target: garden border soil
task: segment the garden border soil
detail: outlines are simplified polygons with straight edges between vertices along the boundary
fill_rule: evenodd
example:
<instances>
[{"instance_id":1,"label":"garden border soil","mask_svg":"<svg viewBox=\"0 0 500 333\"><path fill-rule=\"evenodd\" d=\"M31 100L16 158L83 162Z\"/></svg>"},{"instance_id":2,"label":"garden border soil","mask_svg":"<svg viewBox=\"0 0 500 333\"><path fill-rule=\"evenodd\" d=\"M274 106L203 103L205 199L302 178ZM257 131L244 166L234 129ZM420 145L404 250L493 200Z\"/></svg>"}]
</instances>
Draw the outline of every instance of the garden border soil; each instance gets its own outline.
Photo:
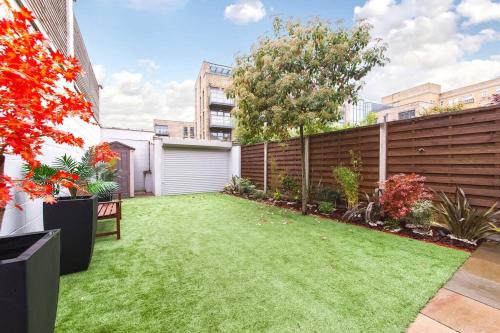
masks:
<instances>
[{"instance_id":1,"label":"garden border soil","mask_svg":"<svg viewBox=\"0 0 500 333\"><path fill-rule=\"evenodd\" d=\"M335 211L331 214L326 214L318 212L317 209L311 209L309 204L308 213L310 215L321 217L341 223L354 225L372 230L386 233L401 237L409 238L438 245L444 247L465 251L471 253L477 249L481 243L479 240L477 245L470 244L449 238L444 231L437 228L432 228L433 232L433 236L427 236L414 233L409 228L402 227L400 232L392 232L383 228L383 226L371 226L361 221L362 220L348 221L342 217L345 211L345 210L340 211L340 209ZM248 196L225 193L226 194L240 198L258 202L268 205L292 210L297 212L301 212L300 203L282 200L266 199L258 199Z\"/></svg>"}]
</instances>

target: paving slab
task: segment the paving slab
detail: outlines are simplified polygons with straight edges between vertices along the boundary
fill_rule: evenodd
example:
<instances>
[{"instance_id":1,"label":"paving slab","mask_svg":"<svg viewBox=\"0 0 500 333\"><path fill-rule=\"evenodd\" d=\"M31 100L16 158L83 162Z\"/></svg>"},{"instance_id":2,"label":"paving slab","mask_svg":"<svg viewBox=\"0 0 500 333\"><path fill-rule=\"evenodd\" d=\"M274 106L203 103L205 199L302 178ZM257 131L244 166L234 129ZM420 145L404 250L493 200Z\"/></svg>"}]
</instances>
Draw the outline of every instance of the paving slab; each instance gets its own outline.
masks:
<instances>
[{"instance_id":1,"label":"paving slab","mask_svg":"<svg viewBox=\"0 0 500 333\"><path fill-rule=\"evenodd\" d=\"M500 264L495 264L490 261L473 256L466 261L460 270L465 271L469 273L495 282L500 284ZM498 254L500 258L500 250Z\"/></svg>"},{"instance_id":2,"label":"paving slab","mask_svg":"<svg viewBox=\"0 0 500 333\"><path fill-rule=\"evenodd\" d=\"M456 333L456 331L451 329L448 327L424 315L419 314L415 320L410 326L407 331L407 333Z\"/></svg>"},{"instance_id":3,"label":"paving slab","mask_svg":"<svg viewBox=\"0 0 500 333\"><path fill-rule=\"evenodd\" d=\"M500 310L500 283L470 273L465 270L461 269L453 277L444 287L447 289L468 297L485 304Z\"/></svg>"},{"instance_id":4,"label":"paving slab","mask_svg":"<svg viewBox=\"0 0 500 333\"><path fill-rule=\"evenodd\" d=\"M485 260L491 263L491 264L500 265L500 243L491 241L484 241L480 246L472 255L472 258L475 258Z\"/></svg>"},{"instance_id":5,"label":"paving slab","mask_svg":"<svg viewBox=\"0 0 500 333\"><path fill-rule=\"evenodd\" d=\"M447 289L440 289L436 295L426 306L420 313L450 328L462 333L498 333L500 326L500 310L494 308L472 299Z\"/></svg>"}]
</instances>

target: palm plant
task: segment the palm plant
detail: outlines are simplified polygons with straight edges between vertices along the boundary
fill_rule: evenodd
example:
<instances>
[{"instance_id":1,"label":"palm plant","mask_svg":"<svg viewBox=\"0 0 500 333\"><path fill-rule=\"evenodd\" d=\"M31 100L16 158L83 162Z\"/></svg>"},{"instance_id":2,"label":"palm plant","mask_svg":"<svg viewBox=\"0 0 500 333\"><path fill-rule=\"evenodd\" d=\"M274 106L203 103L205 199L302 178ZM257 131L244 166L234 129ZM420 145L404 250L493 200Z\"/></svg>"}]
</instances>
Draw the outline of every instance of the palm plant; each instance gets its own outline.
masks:
<instances>
[{"instance_id":1,"label":"palm plant","mask_svg":"<svg viewBox=\"0 0 500 333\"><path fill-rule=\"evenodd\" d=\"M50 165L43 164L32 170L26 167L27 174L31 170L31 177L34 182L40 185L44 185L50 182L51 178L56 174L61 171L69 175L75 175L76 177L70 179L72 186L67 187L72 198L76 198L79 191L98 196L100 198L109 196L119 188L118 184L114 180L116 177L116 172L110 163L100 161L96 162L94 158L95 148L91 147L85 153L79 162L72 157L66 154L55 159L54 163ZM60 190L60 185L56 184L53 195L58 195Z\"/></svg>"},{"instance_id":2,"label":"palm plant","mask_svg":"<svg viewBox=\"0 0 500 333\"><path fill-rule=\"evenodd\" d=\"M109 196L110 194L118 189L118 185L115 181L111 181L102 179L103 173L107 168L104 162L100 162L95 165L91 164L92 157L88 150L84 155L80 162L75 161L72 157L65 154L64 156L56 158L53 166L56 170L64 171L78 176L79 178L74 183L78 186L69 188L69 192L74 199L77 195L79 188L91 194L101 197Z\"/></svg>"},{"instance_id":3,"label":"palm plant","mask_svg":"<svg viewBox=\"0 0 500 333\"><path fill-rule=\"evenodd\" d=\"M494 223L500 216L500 210L496 210L496 204L492 205L488 210L480 210L471 207L462 188L457 187L454 200L450 199L443 191L439 195L441 202L434 209L438 216L438 220L435 224L449 231L453 238L464 240L475 245L478 240L482 239L495 232L500 230L495 227Z\"/></svg>"}]
</instances>

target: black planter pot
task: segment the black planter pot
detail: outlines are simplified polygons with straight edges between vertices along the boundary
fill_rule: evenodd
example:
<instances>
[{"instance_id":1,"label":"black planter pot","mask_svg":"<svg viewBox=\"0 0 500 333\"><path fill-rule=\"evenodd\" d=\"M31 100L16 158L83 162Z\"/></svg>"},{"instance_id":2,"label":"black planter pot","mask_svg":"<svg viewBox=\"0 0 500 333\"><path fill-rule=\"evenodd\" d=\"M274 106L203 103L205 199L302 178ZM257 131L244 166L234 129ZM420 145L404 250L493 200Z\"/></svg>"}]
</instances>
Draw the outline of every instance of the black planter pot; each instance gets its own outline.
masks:
<instances>
[{"instance_id":1,"label":"black planter pot","mask_svg":"<svg viewBox=\"0 0 500 333\"><path fill-rule=\"evenodd\" d=\"M91 197L80 197L76 198L64 197L58 198L55 204L44 204L43 209L44 230L57 229L61 229L61 275L87 270L89 266L92 256L96 232L97 214L97 198L93 196Z\"/></svg>"},{"instance_id":2,"label":"black planter pot","mask_svg":"<svg viewBox=\"0 0 500 333\"><path fill-rule=\"evenodd\" d=\"M43 232L29 233L16 236L0 237L0 331L5 332L28 333L53 333L56 317L59 287L60 243L60 235L59 230L52 230Z\"/></svg>"}]
</instances>

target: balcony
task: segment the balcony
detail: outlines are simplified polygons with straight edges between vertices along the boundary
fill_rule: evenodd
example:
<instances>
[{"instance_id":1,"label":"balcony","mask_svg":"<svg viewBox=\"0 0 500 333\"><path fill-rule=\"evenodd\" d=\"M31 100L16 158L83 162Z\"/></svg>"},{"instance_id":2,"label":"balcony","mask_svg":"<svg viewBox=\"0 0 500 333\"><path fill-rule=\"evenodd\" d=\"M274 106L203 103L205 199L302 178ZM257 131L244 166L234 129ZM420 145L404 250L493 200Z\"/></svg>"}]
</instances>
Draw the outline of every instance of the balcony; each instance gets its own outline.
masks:
<instances>
[{"instance_id":1,"label":"balcony","mask_svg":"<svg viewBox=\"0 0 500 333\"><path fill-rule=\"evenodd\" d=\"M232 117L216 116L211 116L210 119L210 127L213 128L224 128L233 129L234 127L234 120Z\"/></svg>"},{"instance_id":2,"label":"balcony","mask_svg":"<svg viewBox=\"0 0 500 333\"><path fill-rule=\"evenodd\" d=\"M227 98L225 94L223 89L212 88L210 89L209 100L209 104L212 105L225 106L234 107L235 103L233 99L231 99Z\"/></svg>"}]
</instances>

